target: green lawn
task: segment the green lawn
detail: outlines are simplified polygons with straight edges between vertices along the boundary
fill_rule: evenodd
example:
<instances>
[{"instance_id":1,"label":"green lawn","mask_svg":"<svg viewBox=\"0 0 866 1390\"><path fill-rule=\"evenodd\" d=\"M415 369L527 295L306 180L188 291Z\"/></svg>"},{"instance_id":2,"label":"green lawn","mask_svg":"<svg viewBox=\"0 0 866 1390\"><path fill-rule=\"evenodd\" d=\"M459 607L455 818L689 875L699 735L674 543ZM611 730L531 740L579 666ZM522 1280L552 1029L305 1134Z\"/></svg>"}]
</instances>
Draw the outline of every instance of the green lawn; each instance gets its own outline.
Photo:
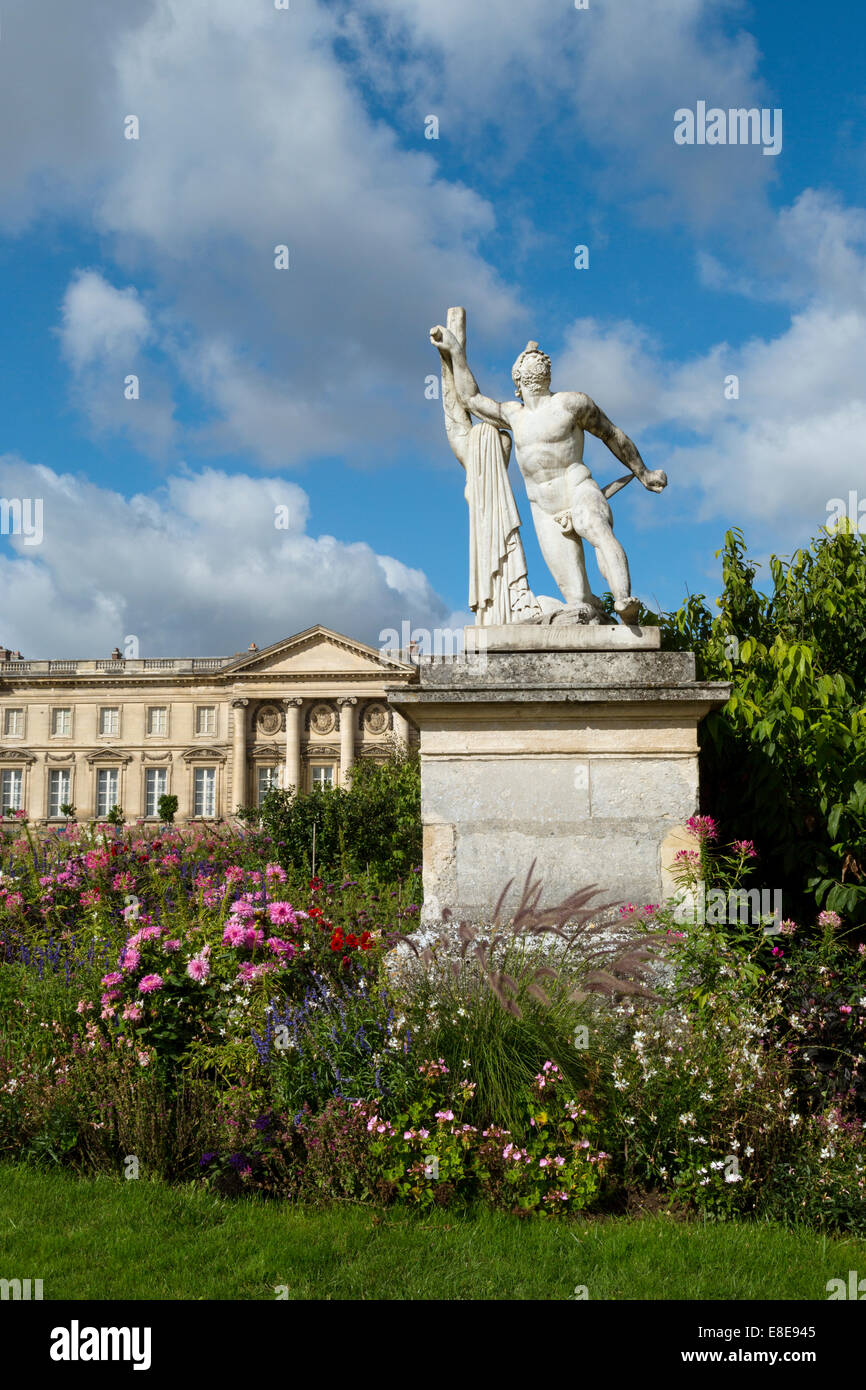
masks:
<instances>
[{"instance_id":1,"label":"green lawn","mask_svg":"<svg viewBox=\"0 0 866 1390\"><path fill-rule=\"evenodd\" d=\"M223 1201L196 1187L174 1188L157 1183L106 1178L84 1179L22 1167L0 1166L0 1278L42 1278L45 1299L274 1299L276 1286L287 1285L289 1299L570 1299L581 1284L593 1300L742 1299L826 1299L826 1282L854 1268L866 1269L866 1240L826 1238L809 1231L792 1232L773 1225L683 1223L667 1216L562 1222L519 1219L485 1211L470 1214L439 1212L425 1218L401 1210L348 1206L317 1210L249 1201Z\"/></svg>"}]
</instances>

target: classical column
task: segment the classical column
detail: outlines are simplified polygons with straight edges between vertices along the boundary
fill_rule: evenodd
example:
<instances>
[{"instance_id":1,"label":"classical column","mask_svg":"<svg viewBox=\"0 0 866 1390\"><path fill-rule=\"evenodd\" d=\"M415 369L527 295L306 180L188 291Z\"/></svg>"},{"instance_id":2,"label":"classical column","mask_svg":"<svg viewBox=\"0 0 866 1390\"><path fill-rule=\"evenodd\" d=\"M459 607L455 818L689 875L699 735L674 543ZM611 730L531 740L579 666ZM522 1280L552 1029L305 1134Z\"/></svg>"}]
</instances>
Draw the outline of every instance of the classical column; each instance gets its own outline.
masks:
<instances>
[{"instance_id":1,"label":"classical column","mask_svg":"<svg viewBox=\"0 0 866 1390\"><path fill-rule=\"evenodd\" d=\"M282 699L286 720L286 742L284 788L300 790L301 774L300 731L302 699L298 697Z\"/></svg>"},{"instance_id":2,"label":"classical column","mask_svg":"<svg viewBox=\"0 0 866 1390\"><path fill-rule=\"evenodd\" d=\"M355 753L354 720L354 707L357 703L357 697L341 697L336 700L340 710L341 755L340 768L340 786L348 786Z\"/></svg>"},{"instance_id":3,"label":"classical column","mask_svg":"<svg viewBox=\"0 0 866 1390\"><path fill-rule=\"evenodd\" d=\"M407 719L395 709L392 708L393 731L395 743L400 751L404 752L408 749L409 743L409 725Z\"/></svg>"},{"instance_id":4,"label":"classical column","mask_svg":"<svg viewBox=\"0 0 866 1390\"><path fill-rule=\"evenodd\" d=\"M234 698L231 702L233 716L232 799L234 803L233 807L226 808L229 815L237 814L238 808L247 806L246 745L246 708L249 703L249 698Z\"/></svg>"},{"instance_id":5,"label":"classical column","mask_svg":"<svg viewBox=\"0 0 866 1390\"><path fill-rule=\"evenodd\" d=\"M46 787L47 772L43 755L37 759L28 762L23 781L22 791L24 799L22 803L28 814L28 818L32 821L42 820L47 816L46 803L47 792ZM0 812L5 809L0 807Z\"/></svg>"}]
</instances>

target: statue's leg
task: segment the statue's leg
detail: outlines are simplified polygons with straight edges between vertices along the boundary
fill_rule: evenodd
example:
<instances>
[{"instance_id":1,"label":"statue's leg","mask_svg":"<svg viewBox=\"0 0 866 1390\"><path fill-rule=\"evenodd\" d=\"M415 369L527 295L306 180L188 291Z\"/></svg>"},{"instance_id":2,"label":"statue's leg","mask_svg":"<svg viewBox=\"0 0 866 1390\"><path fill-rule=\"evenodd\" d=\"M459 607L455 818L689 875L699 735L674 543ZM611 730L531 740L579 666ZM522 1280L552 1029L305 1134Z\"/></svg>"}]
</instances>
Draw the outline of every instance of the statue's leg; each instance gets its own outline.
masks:
<instances>
[{"instance_id":1,"label":"statue's leg","mask_svg":"<svg viewBox=\"0 0 866 1390\"><path fill-rule=\"evenodd\" d=\"M541 551L548 568L568 604L590 602L593 597L586 573L583 544L577 535L564 535L561 527L554 519L535 504L530 503L535 528Z\"/></svg>"},{"instance_id":2,"label":"statue's leg","mask_svg":"<svg viewBox=\"0 0 866 1390\"><path fill-rule=\"evenodd\" d=\"M599 568L614 598L616 608L625 621L633 621L638 608L637 602L631 594L629 566L625 551L613 532L612 510L600 489L593 479L586 479L576 487L572 502L571 515L575 531L593 546Z\"/></svg>"}]
</instances>

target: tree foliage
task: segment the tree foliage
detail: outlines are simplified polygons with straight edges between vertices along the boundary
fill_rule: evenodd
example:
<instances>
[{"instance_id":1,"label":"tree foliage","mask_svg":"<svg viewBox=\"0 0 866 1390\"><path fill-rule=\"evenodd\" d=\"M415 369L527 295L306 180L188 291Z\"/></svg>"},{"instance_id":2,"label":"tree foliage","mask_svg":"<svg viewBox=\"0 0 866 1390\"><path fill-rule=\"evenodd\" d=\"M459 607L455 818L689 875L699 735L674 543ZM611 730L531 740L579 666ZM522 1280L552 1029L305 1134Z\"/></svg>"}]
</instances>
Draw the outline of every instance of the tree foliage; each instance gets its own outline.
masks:
<instances>
[{"instance_id":1,"label":"tree foliage","mask_svg":"<svg viewBox=\"0 0 866 1390\"><path fill-rule=\"evenodd\" d=\"M714 617L702 595L692 595L676 613L662 615L663 646L696 651L698 679L731 681L733 692L725 708L708 716L701 727L702 800L725 824L726 834L752 837L762 852L764 877L785 889L794 912L814 903L860 922L866 921L866 538L845 527L821 534L789 559L772 555L768 561L772 586L766 594L754 586L758 563L749 559L741 531L727 531L722 555L724 588Z\"/></svg>"}]
</instances>

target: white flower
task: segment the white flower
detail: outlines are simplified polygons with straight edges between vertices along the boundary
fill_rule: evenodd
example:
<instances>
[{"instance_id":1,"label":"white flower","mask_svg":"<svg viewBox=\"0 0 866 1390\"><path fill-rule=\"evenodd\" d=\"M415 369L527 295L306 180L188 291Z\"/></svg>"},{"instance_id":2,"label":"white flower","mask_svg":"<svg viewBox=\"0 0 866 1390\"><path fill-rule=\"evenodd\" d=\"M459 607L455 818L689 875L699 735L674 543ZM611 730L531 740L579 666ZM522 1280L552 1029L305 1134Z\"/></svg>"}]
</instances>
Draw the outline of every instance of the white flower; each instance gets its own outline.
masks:
<instances>
[{"instance_id":1,"label":"white flower","mask_svg":"<svg viewBox=\"0 0 866 1390\"><path fill-rule=\"evenodd\" d=\"M733 1183L742 1181L742 1176L736 1172L730 1172L725 1174L725 1183Z\"/></svg>"}]
</instances>

